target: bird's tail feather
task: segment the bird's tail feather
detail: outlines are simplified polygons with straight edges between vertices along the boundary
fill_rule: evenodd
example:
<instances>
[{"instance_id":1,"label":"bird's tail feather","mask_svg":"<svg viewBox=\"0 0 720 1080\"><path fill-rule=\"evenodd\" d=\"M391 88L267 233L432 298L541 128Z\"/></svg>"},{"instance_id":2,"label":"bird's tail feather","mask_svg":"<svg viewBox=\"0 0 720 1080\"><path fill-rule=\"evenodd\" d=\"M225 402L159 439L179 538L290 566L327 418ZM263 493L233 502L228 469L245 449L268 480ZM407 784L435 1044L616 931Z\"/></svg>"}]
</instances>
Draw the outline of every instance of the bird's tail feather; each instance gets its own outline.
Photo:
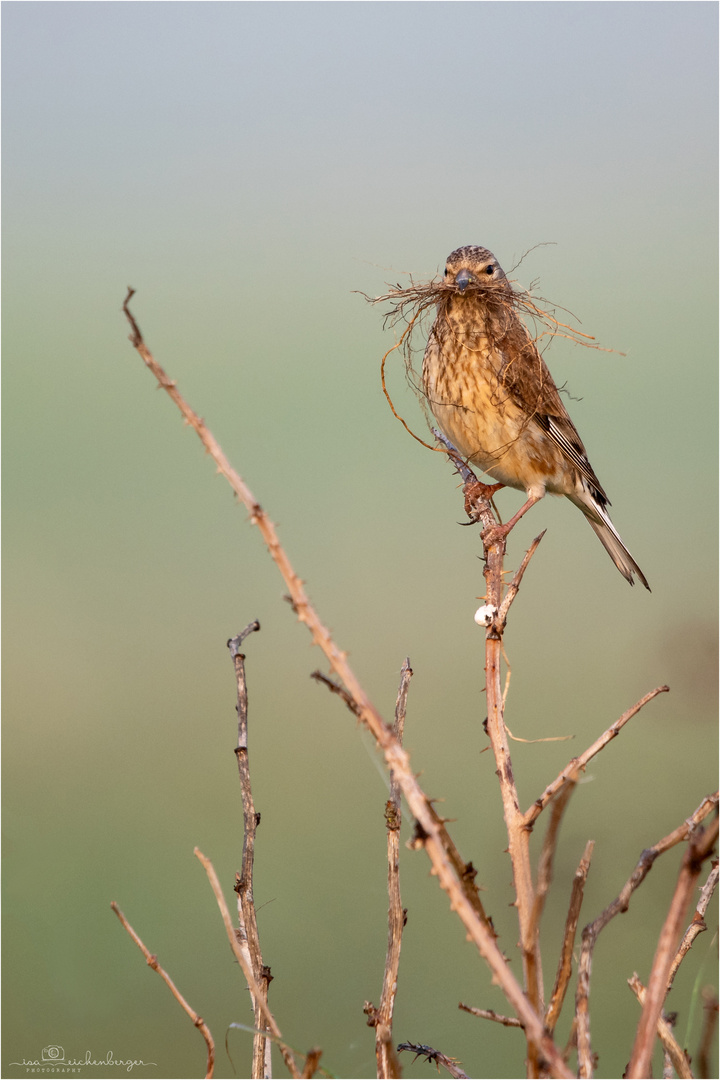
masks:
<instances>
[{"instance_id":1,"label":"bird's tail feather","mask_svg":"<svg viewBox=\"0 0 720 1080\"><path fill-rule=\"evenodd\" d=\"M632 586L634 583L633 574L637 574L639 579L648 591L652 591L645 576L623 542L603 506L593 499L591 509L585 504L579 504L589 523L621 573Z\"/></svg>"}]
</instances>

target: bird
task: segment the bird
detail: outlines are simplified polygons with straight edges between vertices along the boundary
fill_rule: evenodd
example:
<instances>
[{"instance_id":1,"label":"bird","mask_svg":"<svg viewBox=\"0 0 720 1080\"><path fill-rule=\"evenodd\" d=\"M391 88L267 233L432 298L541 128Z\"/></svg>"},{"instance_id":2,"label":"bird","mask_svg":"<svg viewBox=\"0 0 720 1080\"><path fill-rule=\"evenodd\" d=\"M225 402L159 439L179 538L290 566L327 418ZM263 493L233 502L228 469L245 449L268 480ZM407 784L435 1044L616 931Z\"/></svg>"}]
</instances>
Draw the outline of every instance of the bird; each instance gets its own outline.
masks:
<instances>
[{"instance_id":1,"label":"bird","mask_svg":"<svg viewBox=\"0 0 720 1080\"><path fill-rule=\"evenodd\" d=\"M442 432L465 459L498 482L493 490L504 486L525 491L528 500L508 522L494 531L503 538L525 513L548 492L567 497L582 512L622 575L632 586L635 575L649 591L647 579L619 535L608 514L610 502L589 461L585 447L565 407L553 378L517 310L516 294L494 255L484 247L469 244L453 251L447 258L442 289L438 290L437 315L429 333L422 368L422 392Z\"/></svg>"}]
</instances>

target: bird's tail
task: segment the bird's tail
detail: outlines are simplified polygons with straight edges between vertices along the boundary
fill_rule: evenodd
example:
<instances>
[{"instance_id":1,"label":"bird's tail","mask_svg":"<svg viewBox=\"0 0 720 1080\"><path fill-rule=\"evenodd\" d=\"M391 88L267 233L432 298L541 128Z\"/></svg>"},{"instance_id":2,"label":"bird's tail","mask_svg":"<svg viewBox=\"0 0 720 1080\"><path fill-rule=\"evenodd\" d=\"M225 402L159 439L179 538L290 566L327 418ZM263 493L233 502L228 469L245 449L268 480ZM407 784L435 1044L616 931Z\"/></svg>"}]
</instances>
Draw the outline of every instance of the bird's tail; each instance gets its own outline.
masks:
<instances>
[{"instance_id":1,"label":"bird's tail","mask_svg":"<svg viewBox=\"0 0 720 1080\"><path fill-rule=\"evenodd\" d=\"M630 584L634 584L633 576L635 573L647 590L651 591L644 574L630 553L619 535L610 518L604 505L589 492L584 491L585 499L578 499L577 504L583 512L591 526L620 572Z\"/></svg>"}]
</instances>

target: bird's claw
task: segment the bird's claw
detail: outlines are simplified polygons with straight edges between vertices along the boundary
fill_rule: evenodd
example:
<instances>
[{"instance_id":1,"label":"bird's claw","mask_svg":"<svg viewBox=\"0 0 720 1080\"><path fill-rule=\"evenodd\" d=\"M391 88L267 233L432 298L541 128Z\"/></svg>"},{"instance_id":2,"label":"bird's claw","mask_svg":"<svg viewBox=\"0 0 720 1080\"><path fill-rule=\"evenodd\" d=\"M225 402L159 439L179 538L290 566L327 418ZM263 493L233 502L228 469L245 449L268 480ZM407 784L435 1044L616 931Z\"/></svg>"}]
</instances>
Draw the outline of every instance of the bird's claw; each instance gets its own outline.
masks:
<instances>
[{"instance_id":1,"label":"bird's claw","mask_svg":"<svg viewBox=\"0 0 720 1080\"><path fill-rule=\"evenodd\" d=\"M494 494L505 485L501 484L487 485L479 481L468 481L463 487L463 491L465 498L464 509L471 521L476 523L480 518L480 513L476 503L481 500L489 503Z\"/></svg>"},{"instance_id":2,"label":"bird's claw","mask_svg":"<svg viewBox=\"0 0 720 1080\"><path fill-rule=\"evenodd\" d=\"M481 539L486 547L499 542L504 543L510 530L507 524L497 524L486 527L481 533Z\"/></svg>"}]
</instances>

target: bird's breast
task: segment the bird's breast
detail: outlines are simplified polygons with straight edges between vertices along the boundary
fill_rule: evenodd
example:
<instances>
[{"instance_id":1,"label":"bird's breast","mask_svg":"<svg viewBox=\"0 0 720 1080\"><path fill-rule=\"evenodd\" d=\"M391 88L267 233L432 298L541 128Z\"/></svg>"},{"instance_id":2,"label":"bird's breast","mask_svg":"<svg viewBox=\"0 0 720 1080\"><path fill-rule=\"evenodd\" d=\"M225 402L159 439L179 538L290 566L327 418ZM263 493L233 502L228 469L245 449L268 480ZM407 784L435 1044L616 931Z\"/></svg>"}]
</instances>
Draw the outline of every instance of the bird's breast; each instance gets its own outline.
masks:
<instances>
[{"instance_id":1,"label":"bird's breast","mask_svg":"<svg viewBox=\"0 0 720 1080\"><path fill-rule=\"evenodd\" d=\"M558 450L503 382L502 374L507 368L507 357L492 344L487 335L477 331L472 335L463 335L462 341L453 333L431 333L423 364L423 388L430 408L441 429L465 458L498 481L512 487L541 494L546 490L566 494L567 469Z\"/></svg>"}]
</instances>

